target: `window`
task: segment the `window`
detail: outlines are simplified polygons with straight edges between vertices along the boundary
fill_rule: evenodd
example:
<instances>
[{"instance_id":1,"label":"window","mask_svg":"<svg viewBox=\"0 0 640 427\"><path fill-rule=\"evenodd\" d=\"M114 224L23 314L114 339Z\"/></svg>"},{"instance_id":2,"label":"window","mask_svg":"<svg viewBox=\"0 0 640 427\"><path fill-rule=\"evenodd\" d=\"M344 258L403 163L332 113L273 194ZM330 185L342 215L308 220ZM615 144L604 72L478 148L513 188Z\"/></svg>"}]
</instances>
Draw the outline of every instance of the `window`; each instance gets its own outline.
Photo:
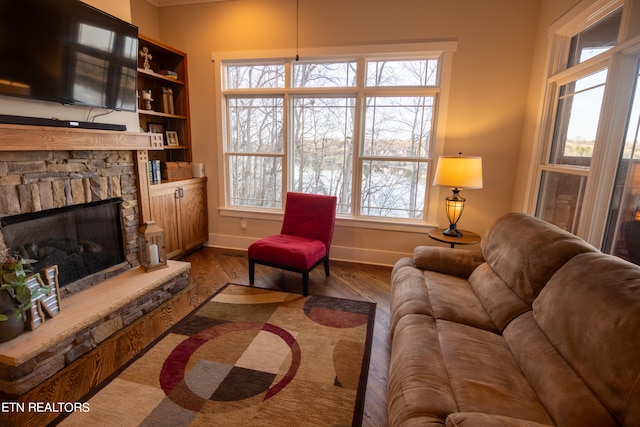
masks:
<instances>
[{"instance_id":1,"label":"window","mask_svg":"<svg viewBox=\"0 0 640 427\"><path fill-rule=\"evenodd\" d=\"M225 172L225 202L228 209L252 209L281 210L286 190L333 195L338 198L338 214L344 217L360 217L386 221L415 221L424 223L436 215L428 210L431 185L427 185L439 141L437 114L446 96L442 81L449 54L441 50L388 55L377 52L373 55L363 54L348 57L314 56L311 60L272 59L266 60L220 59L223 153Z\"/></svg>"},{"instance_id":2,"label":"window","mask_svg":"<svg viewBox=\"0 0 640 427\"><path fill-rule=\"evenodd\" d=\"M594 24L571 38L571 49L569 53L568 67L576 65L609 50L615 46L617 42L619 30L622 18L622 7L620 7Z\"/></svg>"},{"instance_id":3,"label":"window","mask_svg":"<svg viewBox=\"0 0 640 427\"><path fill-rule=\"evenodd\" d=\"M541 190L537 207L538 216L573 233L577 233L582 204L594 149L606 78L607 70L601 70L593 74L578 78L560 86L557 97L557 114L548 163L542 166Z\"/></svg>"},{"instance_id":4,"label":"window","mask_svg":"<svg viewBox=\"0 0 640 427\"><path fill-rule=\"evenodd\" d=\"M431 163L429 157L431 140L432 118L435 99L431 96L418 96L414 97L366 97L364 144L361 158L362 164L362 200L360 214L365 215L422 219L428 172Z\"/></svg>"},{"instance_id":5,"label":"window","mask_svg":"<svg viewBox=\"0 0 640 427\"><path fill-rule=\"evenodd\" d=\"M640 45L637 36L638 28L622 25L633 18L624 15L634 9L626 5L639 0L583 2L584 10L574 13L574 18L557 24L549 52L551 71L547 83L547 99L541 125L540 156L537 168L532 209L538 217L580 236L602 250L631 260L640 264L640 252L635 259L630 255L634 250L631 237L635 221L640 221L640 188L634 165L637 160L636 150L640 96L637 92Z\"/></svg>"},{"instance_id":6,"label":"window","mask_svg":"<svg viewBox=\"0 0 640 427\"><path fill-rule=\"evenodd\" d=\"M640 265L640 71L636 71L635 88L629 116L626 125L626 130L623 147L618 164L613 194L609 206L608 219L605 232L604 251L627 259ZM638 63L638 70L640 70L640 63Z\"/></svg>"},{"instance_id":7,"label":"window","mask_svg":"<svg viewBox=\"0 0 640 427\"><path fill-rule=\"evenodd\" d=\"M352 176L355 102L355 97L293 97L293 106L293 183L290 188L294 191L323 194L338 196L337 212L348 215L351 211Z\"/></svg>"}]
</instances>

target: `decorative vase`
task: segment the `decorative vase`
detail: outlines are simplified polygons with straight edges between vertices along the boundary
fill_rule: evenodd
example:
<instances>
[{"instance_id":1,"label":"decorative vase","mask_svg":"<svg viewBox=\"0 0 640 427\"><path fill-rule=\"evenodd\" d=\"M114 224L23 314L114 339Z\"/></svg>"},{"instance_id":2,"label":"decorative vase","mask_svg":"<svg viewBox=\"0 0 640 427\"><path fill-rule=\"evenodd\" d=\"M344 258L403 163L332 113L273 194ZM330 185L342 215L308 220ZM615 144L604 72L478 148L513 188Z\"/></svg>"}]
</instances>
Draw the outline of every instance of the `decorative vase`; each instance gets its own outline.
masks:
<instances>
[{"instance_id":1,"label":"decorative vase","mask_svg":"<svg viewBox=\"0 0 640 427\"><path fill-rule=\"evenodd\" d=\"M24 315L19 318L16 310L19 306L17 301L4 291L0 291L0 313L4 314L8 316L8 320L0 321L0 343L9 341L24 333L26 325L24 319Z\"/></svg>"}]
</instances>

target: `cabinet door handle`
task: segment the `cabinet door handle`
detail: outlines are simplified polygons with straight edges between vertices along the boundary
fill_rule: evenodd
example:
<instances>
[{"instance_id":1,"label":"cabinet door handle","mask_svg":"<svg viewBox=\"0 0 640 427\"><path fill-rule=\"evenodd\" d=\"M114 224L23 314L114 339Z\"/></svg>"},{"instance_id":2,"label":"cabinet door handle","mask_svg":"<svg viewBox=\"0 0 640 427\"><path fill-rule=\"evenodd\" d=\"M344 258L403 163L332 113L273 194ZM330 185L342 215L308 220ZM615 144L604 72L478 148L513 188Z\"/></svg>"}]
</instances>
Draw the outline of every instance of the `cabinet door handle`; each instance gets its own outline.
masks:
<instances>
[{"instance_id":1,"label":"cabinet door handle","mask_svg":"<svg viewBox=\"0 0 640 427\"><path fill-rule=\"evenodd\" d=\"M184 197L184 192L183 188L180 188L176 189L176 198L178 198L179 199Z\"/></svg>"}]
</instances>

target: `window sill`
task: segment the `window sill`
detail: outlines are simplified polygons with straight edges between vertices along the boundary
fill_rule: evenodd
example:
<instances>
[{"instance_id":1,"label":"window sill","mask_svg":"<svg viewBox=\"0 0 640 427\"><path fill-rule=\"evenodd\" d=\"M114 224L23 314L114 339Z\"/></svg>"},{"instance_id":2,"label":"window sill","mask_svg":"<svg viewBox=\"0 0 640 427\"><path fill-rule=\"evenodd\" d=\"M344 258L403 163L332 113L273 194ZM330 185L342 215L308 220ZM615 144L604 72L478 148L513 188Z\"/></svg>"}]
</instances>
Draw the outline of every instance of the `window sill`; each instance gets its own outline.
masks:
<instances>
[{"instance_id":1,"label":"window sill","mask_svg":"<svg viewBox=\"0 0 640 427\"><path fill-rule=\"evenodd\" d=\"M414 233L425 233L433 228L437 228L437 224L429 224L418 220L386 219L386 220L370 217L364 217L356 218L337 215L336 220L336 226L341 227L346 227L390 231ZM230 208L218 208L221 217L229 217L255 219L281 222L283 217L283 211L278 211L270 210Z\"/></svg>"}]
</instances>

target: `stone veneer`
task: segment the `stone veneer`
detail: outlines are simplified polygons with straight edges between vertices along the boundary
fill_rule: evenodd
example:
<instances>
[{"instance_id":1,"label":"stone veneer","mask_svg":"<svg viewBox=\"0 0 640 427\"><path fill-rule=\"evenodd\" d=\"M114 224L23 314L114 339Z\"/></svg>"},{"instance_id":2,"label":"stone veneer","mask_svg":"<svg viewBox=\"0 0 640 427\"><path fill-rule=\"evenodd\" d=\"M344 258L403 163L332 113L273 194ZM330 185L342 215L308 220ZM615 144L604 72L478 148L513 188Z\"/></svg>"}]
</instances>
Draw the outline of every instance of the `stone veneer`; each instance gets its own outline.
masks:
<instances>
[{"instance_id":1,"label":"stone veneer","mask_svg":"<svg viewBox=\"0 0 640 427\"><path fill-rule=\"evenodd\" d=\"M110 269L104 277L93 278L89 283L70 284L61 294L62 296L82 289L121 271L139 265L137 240L139 224L139 209L137 195L137 182L133 151L88 151L44 151L0 152L0 217L33 212L105 200L119 197L123 199L121 207L121 217L126 265L119 269ZM8 246L10 242L4 242L0 233L0 248Z\"/></svg>"}]
</instances>

